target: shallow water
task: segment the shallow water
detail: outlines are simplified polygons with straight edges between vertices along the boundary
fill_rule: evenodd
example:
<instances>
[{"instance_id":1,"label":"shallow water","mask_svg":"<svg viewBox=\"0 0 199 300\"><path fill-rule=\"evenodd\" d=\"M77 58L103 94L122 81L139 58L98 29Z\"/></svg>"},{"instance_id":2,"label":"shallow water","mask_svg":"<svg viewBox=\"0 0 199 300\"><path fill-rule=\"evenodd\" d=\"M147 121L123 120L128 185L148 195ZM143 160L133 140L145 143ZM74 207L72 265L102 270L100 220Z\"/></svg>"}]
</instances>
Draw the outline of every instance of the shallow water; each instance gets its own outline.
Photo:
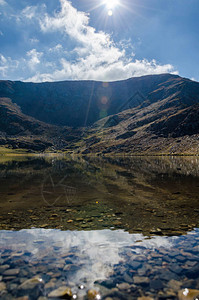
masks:
<instances>
[{"instance_id":1,"label":"shallow water","mask_svg":"<svg viewBox=\"0 0 199 300\"><path fill-rule=\"evenodd\" d=\"M118 299L135 299L147 295L155 299L178 299L178 292L184 288L199 289L199 201L199 170L197 157L140 157L111 159L67 157L8 158L2 157L0 161L0 255L0 287L1 299L10 299L28 295L30 299L37 299L41 296L49 298L52 291L63 285L71 288L74 298L85 299L89 289L93 289L99 293L96 297ZM26 281L36 276L37 282L31 286ZM23 283L29 287L24 290Z\"/></svg>"}]
</instances>

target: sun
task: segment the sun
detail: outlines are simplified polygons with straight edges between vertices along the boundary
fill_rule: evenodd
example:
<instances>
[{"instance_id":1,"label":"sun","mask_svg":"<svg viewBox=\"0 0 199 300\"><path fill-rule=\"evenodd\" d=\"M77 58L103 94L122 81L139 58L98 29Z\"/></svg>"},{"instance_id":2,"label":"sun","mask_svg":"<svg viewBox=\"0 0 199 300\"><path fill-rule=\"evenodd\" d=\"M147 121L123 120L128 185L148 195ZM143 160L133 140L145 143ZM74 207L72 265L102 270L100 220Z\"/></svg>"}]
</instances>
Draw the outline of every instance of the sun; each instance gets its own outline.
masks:
<instances>
[{"instance_id":1,"label":"sun","mask_svg":"<svg viewBox=\"0 0 199 300\"><path fill-rule=\"evenodd\" d=\"M110 10L114 8L119 4L119 0L105 0L104 2L108 10L109 9Z\"/></svg>"},{"instance_id":2,"label":"sun","mask_svg":"<svg viewBox=\"0 0 199 300\"><path fill-rule=\"evenodd\" d=\"M108 16L112 16L113 14L113 12L114 8L120 4L120 0L104 0L103 3L106 7L108 11Z\"/></svg>"}]
</instances>

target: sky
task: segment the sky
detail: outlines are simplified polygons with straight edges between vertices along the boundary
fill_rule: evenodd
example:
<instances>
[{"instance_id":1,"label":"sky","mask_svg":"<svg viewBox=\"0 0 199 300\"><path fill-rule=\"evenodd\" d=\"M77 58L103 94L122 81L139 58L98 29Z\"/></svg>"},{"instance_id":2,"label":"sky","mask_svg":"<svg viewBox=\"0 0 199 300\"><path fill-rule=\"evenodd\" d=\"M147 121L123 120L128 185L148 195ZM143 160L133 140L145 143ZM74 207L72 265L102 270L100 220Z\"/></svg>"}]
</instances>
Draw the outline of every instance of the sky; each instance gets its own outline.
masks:
<instances>
[{"instance_id":1,"label":"sky","mask_svg":"<svg viewBox=\"0 0 199 300\"><path fill-rule=\"evenodd\" d=\"M110 81L121 80L137 76L152 74L171 73L199 81L199 20L198 16L199 10L199 0L75 0L71 1L65 0L0 0L0 79L16 80L37 82L71 80L93 80Z\"/></svg>"}]
</instances>

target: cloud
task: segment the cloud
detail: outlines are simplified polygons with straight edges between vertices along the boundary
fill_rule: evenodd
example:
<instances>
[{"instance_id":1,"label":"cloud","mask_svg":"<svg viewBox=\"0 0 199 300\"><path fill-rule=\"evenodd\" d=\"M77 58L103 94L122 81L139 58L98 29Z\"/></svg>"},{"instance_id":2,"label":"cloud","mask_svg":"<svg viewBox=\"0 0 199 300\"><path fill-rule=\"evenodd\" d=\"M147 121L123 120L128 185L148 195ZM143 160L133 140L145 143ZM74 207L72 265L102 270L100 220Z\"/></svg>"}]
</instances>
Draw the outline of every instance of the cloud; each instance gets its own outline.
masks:
<instances>
[{"instance_id":1,"label":"cloud","mask_svg":"<svg viewBox=\"0 0 199 300\"><path fill-rule=\"evenodd\" d=\"M1 59L1 56L0 59L0 72L4 78L6 76L8 68L7 67L3 62Z\"/></svg>"},{"instance_id":2,"label":"cloud","mask_svg":"<svg viewBox=\"0 0 199 300\"><path fill-rule=\"evenodd\" d=\"M33 43L38 43L40 41L38 39L34 38L30 38L30 43L35 44Z\"/></svg>"},{"instance_id":3,"label":"cloud","mask_svg":"<svg viewBox=\"0 0 199 300\"><path fill-rule=\"evenodd\" d=\"M1 53L0 56L0 62L1 64L5 64L7 61L7 60Z\"/></svg>"},{"instance_id":4,"label":"cloud","mask_svg":"<svg viewBox=\"0 0 199 300\"><path fill-rule=\"evenodd\" d=\"M42 57L43 53L41 52L37 52L36 49L33 49L27 52L27 56L31 58L29 59L28 64L31 69L34 69L36 65L38 65L40 62L40 58Z\"/></svg>"},{"instance_id":5,"label":"cloud","mask_svg":"<svg viewBox=\"0 0 199 300\"><path fill-rule=\"evenodd\" d=\"M11 74L13 70L17 70L16 69L19 65L18 61L17 60L13 60L9 57L6 58L5 56L0 53L0 74L4 77L6 77L11 71Z\"/></svg>"},{"instance_id":6,"label":"cloud","mask_svg":"<svg viewBox=\"0 0 199 300\"><path fill-rule=\"evenodd\" d=\"M75 80L84 80L86 79L110 81L125 79L135 76L140 76L149 74L170 73L177 73L171 64L161 64L154 60L149 61L145 59L140 60L136 59L136 54L131 40L123 40L116 43L112 39L111 35L102 31L98 31L93 27L89 25L89 15L74 8L68 0L60 0L60 12L47 13L45 4L41 4L37 6L28 6L22 10L19 18L21 21L21 26L35 25L34 39L29 39L30 43L34 43L34 49L31 49L18 59L19 68L17 72L24 75L23 80L36 82L45 81L66 80L70 79ZM29 72L23 70L28 64ZM48 41L44 45L42 38Z\"/></svg>"},{"instance_id":7,"label":"cloud","mask_svg":"<svg viewBox=\"0 0 199 300\"><path fill-rule=\"evenodd\" d=\"M129 248L129 246L133 247L133 252L131 258L136 260L140 254L145 255L151 251L161 248L168 251L173 249L175 246L175 241L171 236L170 238L157 236L147 239L141 234L130 234L122 230L113 230L73 231L63 231L48 229L27 229L29 230L13 231L14 232L2 231L1 236L0 245L4 245L6 241L7 248L14 249L15 252L24 250L29 251L32 255L28 257L26 255L26 260L42 261L52 257L54 249L53 246L58 245L58 255L62 256L73 251L72 263L77 264L75 253L78 253L78 268L75 268L70 276L70 280L76 286L85 281L85 277L87 287L92 288L94 287L96 281L101 281L109 279L111 275L115 273L115 267L122 262L126 265L128 257L124 255ZM34 241L43 240L42 246L45 252L41 251L41 246ZM138 240L143 242L137 243ZM73 252L75 248L77 252ZM178 237L176 243L179 239Z\"/></svg>"},{"instance_id":8,"label":"cloud","mask_svg":"<svg viewBox=\"0 0 199 300\"><path fill-rule=\"evenodd\" d=\"M49 52L58 52L62 50L63 50L63 46L61 44L57 44L57 45L49 49Z\"/></svg>"},{"instance_id":9,"label":"cloud","mask_svg":"<svg viewBox=\"0 0 199 300\"><path fill-rule=\"evenodd\" d=\"M57 13L51 16L46 13L44 17L39 19L40 26L43 33L56 32L60 32L65 35L78 45L72 51L75 56L75 61L72 62L65 57L63 48L63 55L60 59L61 66L50 73L39 73L28 79L32 81L48 81L70 79L84 79L107 80L116 80L125 79L134 76L140 76L148 74L154 74L172 72L175 70L171 64L162 65L158 64L155 60L149 61L145 59L141 60L132 60L135 55L133 51L132 52L131 58L127 58L126 49L130 47L133 49L132 44L130 46L130 40L126 41L120 41L117 46L112 40L110 35L102 31L96 32L95 28L89 26L89 15L79 11L73 7L69 1L65 0L60 0L61 10Z\"/></svg>"},{"instance_id":10,"label":"cloud","mask_svg":"<svg viewBox=\"0 0 199 300\"><path fill-rule=\"evenodd\" d=\"M2 0L0 0L0 5L6 5L7 4L6 1Z\"/></svg>"},{"instance_id":11,"label":"cloud","mask_svg":"<svg viewBox=\"0 0 199 300\"><path fill-rule=\"evenodd\" d=\"M24 10L23 8L21 15L27 18L27 19L31 19L35 18L37 10L37 7L35 6L27 6Z\"/></svg>"}]
</instances>

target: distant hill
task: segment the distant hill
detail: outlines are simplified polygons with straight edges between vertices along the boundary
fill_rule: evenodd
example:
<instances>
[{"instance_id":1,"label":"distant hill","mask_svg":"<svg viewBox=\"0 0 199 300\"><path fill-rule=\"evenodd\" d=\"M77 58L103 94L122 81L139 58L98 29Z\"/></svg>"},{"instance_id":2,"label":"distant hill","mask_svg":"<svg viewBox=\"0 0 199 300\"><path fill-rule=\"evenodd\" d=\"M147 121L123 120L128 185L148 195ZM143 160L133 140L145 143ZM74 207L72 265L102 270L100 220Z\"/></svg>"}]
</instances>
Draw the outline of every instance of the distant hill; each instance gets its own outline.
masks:
<instances>
[{"instance_id":1,"label":"distant hill","mask_svg":"<svg viewBox=\"0 0 199 300\"><path fill-rule=\"evenodd\" d=\"M10 140L21 139L25 141L30 140L34 150L34 140L41 141L43 150L50 149L69 150L86 154L91 153L175 153L179 152L198 153L199 115L199 83L176 75L166 74L139 77L115 82L72 81L37 83L30 83L7 81L0 81L0 124L1 144L10 144Z\"/></svg>"}]
</instances>

